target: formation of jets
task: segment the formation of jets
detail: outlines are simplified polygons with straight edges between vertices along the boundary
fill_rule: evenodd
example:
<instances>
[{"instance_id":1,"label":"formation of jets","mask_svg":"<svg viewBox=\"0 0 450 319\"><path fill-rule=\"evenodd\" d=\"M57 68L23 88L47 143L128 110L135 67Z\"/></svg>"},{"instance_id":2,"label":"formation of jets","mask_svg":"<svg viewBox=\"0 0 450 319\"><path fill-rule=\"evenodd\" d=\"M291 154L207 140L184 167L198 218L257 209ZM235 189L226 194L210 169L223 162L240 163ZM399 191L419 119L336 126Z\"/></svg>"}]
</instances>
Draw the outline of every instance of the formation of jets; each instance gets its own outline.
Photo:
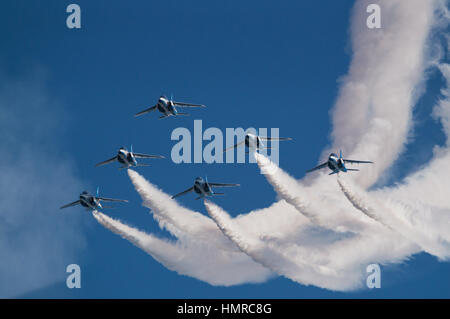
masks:
<instances>
[{"instance_id":1,"label":"formation of jets","mask_svg":"<svg viewBox=\"0 0 450 319\"><path fill-rule=\"evenodd\" d=\"M149 166L148 164L138 163L136 159L161 159L165 156L157 155L152 155L133 152L132 145L129 152L124 146L120 148L114 157L98 163L94 166L102 166L114 162L120 163L122 168ZM173 101L172 96L169 100L166 96L161 96L155 105L137 113L135 117L157 110L161 113L160 119L172 116L189 115L178 111L176 107L189 107L202 108L207 107L204 105ZM214 183L208 182L207 178L197 177L194 182L193 186L171 197L176 198L188 193L193 192L199 195L196 199L200 199L208 196L225 195L214 191L212 187L231 187L240 186L239 184L223 183ZM78 200L60 207L61 209L73 206L80 205L89 210L95 210L105 208L100 202L129 202L126 200L102 197L99 196L99 190L97 187L97 192L95 196L86 191L81 192ZM350 171L358 171L358 169L347 168L345 164L366 163L374 163L370 161L353 160L342 158L342 150L340 153L339 158L335 153L331 153L327 161L307 171L312 172L327 167L332 171L329 175ZM224 152L238 147L242 145L251 150L255 151L272 148L266 146L264 142L271 141L284 141L291 140L291 138L281 137L268 137L260 136L249 133L245 135L244 140L224 150Z\"/></svg>"}]
</instances>

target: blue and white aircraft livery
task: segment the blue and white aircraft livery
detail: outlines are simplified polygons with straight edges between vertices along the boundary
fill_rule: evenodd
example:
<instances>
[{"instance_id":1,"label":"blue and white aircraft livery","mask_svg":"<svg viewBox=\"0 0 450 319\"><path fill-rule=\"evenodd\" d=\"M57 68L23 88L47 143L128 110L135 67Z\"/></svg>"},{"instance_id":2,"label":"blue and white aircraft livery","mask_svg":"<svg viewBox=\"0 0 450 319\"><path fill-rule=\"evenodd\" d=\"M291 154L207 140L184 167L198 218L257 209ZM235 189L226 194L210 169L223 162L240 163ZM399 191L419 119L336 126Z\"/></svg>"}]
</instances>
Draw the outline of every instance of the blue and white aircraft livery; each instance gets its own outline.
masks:
<instances>
[{"instance_id":1,"label":"blue and white aircraft livery","mask_svg":"<svg viewBox=\"0 0 450 319\"><path fill-rule=\"evenodd\" d=\"M356 160L344 159L342 156L342 151L340 151L340 153L339 157L336 153L331 153L328 159L328 161L322 164L307 171L307 173L327 167L332 171L329 175L336 174L340 172L355 171L359 171L359 169L354 169L348 168L344 165L347 163L353 164L366 163L374 163L371 161L364 161Z\"/></svg>"},{"instance_id":2,"label":"blue and white aircraft livery","mask_svg":"<svg viewBox=\"0 0 450 319\"><path fill-rule=\"evenodd\" d=\"M213 191L212 187L229 187L240 186L240 184L236 184L216 183L208 183L207 178L203 179L202 177L197 177L195 180L194 185L186 190L175 195L171 197L174 198L189 193L193 191L198 194L201 195L195 199L198 199L203 198L207 196L224 195L224 193L218 193Z\"/></svg>"},{"instance_id":3,"label":"blue and white aircraft livery","mask_svg":"<svg viewBox=\"0 0 450 319\"><path fill-rule=\"evenodd\" d=\"M138 153L134 153L131 145L131 151L128 151L125 147L121 147L119 150L117 155L109 159L102 162L96 164L96 167L100 166L116 161L122 164L121 169L124 168L128 168L131 166L135 167L142 166L150 166L147 164L139 164L136 159L137 158L148 158L159 159L164 158L164 156L158 155L151 155Z\"/></svg>"},{"instance_id":4,"label":"blue and white aircraft livery","mask_svg":"<svg viewBox=\"0 0 450 319\"><path fill-rule=\"evenodd\" d=\"M199 107L203 108L207 106L204 105L173 101L172 96L170 100L165 96L160 96L160 97L156 105L135 114L135 117L157 110L163 114L159 119L165 118L171 116L178 116L182 115L186 116L190 114L177 111L176 107Z\"/></svg>"},{"instance_id":5,"label":"blue and white aircraft livery","mask_svg":"<svg viewBox=\"0 0 450 319\"><path fill-rule=\"evenodd\" d=\"M99 188L97 188L96 196L95 196L91 194L87 191L83 191L80 195L78 200L60 207L60 209L62 209L73 206L80 205L84 207L89 210L95 210L104 208L101 203L101 201L110 202L128 202L128 200L117 199L101 197L99 195Z\"/></svg>"}]
</instances>

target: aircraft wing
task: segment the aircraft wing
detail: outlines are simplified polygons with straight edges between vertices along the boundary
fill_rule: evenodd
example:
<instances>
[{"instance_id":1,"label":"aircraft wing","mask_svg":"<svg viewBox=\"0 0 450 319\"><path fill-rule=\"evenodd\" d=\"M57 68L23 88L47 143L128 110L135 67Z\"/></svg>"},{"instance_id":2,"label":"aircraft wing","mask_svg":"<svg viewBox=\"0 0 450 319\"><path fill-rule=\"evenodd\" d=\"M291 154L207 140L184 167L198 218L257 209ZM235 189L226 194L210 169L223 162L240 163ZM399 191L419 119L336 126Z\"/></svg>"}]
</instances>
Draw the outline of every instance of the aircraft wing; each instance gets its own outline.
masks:
<instances>
[{"instance_id":1,"label":"aircraft wing","mask_svg":"<svg viewBox=\"0 0 450 319\"><path fill-rule=\"evenodd\" d=\"M374 163L371 161L364 161L354 160L344 159L343 158L344 162L349 163L356 163L354 164L359 163Z\"/></svg>"},{"instance_id":2,"label":"aircraft wing","mask_svg":"<svg viewBox=\"0 0 450 319\"><path fill-rule=\"evenodd\" d=\"M155 110L157 106L156 104L155 106L153 106L149 108L135 114L135 117L151 112Z\"/></svg>"},{"instance_id":3,"label":"aircraft wing","mask_svg":"<svg viewBox=\"0 0 450 319\"><path fill-rule=\"evenodd\" d=\"M95 165L96 167L100 166L113 162L117 160L117 156L114 156L113 158L106 160L102 162L98 163Z\"/></svg>"},{"instance_id":4,"label":"aircraft wing","mask_svg":"<svg viewBox=\"0 0 450 319\"><path fill-rule=\"evenodd\" d=\"M222 183L212 183L208 182L209 185L215 187L229 187L240 186L240 184L236 184Z\"/></svg>"},{"instance_id":5,"label":"aircraft wing","mask_svg":"<svg viewBox=\"0 0 450 319\"><path fill-rule=\"evenodd\" d=\"M329 162L325 162L325 163L319 165L311 169L306 171L307 173L312 172L316 170L317 170L327 167L328 163Z\"/></svg>"},{"instance_id":6,"label":"aircraft wing","mask_svg":"<svg viewBox=\"0 0 450 319\"><path fill-rule=\"evenodd\" d=\"M133 153L133 155L137 158L165 158L164 156L156 155L152 155L137 153Z\"/></svg>"},{"instance_id":7,"label":"aircraft wing","mask_svg":"<svg viewBox=\"0 0 450 319\"><path fill-rule=\"evenodd\" d=\"M77 201L70 203L60 207L60 209L62 209L73 206L78 205L80 204L80 200L77 200Z\"/></svg>"},{"instance_id":8,"label":"aircraft wing","mask_svg":"<svg viewBox=\"0 0 450 319\"><path fill-rule=\"evenodd\" d=\"M203 108L207 106L200 104L185 103L183 102L177 102L173 101L173 103L175 106L182 107L201 107Z\"/></svg>"},{"instance_id":9,"label":"aircraft wing","mask_svg":"<svg viewBox=\"0 0 450 319\"><path fill-rule=\"evenodd\" d=\"M272 137L258 137L262 140L269 141L273 140L280 141L292 140L292 138L284 137L276 137L278 138Z\"/></svg>"},{"instance_id":10,"label":"aircraft wing","mask_svg":"<svg viewBox=\"0 0 450 319\"><path fill-rule=\"evenodd\" d=\"M194 187L193 186L188 189L173 196L172 197L173 200L175 198L181 196L190 192L193 191Z\"/></svg>"},{"instance_id":11,"label":"aircraft wing","mask_svg":"<svg viewBox=\"0 0 450 319\"><path fill-rule=\"evenodd\" d=\"M109 202L128 202L128 200L116 199L109 198L99 197L95 197L99 200Z\"/></svg>"},{"instance_id":12,"label":"aircraft wing","mask_svg":"<svg viewBox=\"0 0 450 319\"><path fill-rule=\"evenodd\" d=\"M240 145L244 143L246 141L241 141L243 142L240 142L224 150L224 152L226 152L232 149L236 148Z\"/></svg>"}]
</instances>

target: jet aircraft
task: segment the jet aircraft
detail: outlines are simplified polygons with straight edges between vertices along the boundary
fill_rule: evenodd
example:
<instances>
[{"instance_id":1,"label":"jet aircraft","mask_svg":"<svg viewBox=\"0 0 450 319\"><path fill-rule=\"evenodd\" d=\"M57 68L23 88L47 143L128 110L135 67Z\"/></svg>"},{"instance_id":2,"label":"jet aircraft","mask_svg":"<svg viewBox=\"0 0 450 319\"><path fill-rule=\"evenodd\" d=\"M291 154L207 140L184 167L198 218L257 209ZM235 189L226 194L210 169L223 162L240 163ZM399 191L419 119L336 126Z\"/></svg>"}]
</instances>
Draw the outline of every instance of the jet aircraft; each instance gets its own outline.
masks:
<instances>
[{"instance_id":1,"label":"jet aircraft","mask_svg":"<svg viewBox=\"0 0 450 319\"><path fill-rule=\"evenodd\" d=\"M91 194L87 191L83 191L80 195L78 200L74 202L65 205L59 208L62 209L76 205L80 205L84 207L89 210L95 210L104 208L101 203L101 201L110 202L128 202L127 200L117 199L107 198L103 197L99 197L99 188L97 188L96 196L95 196Z\"/></svg>"},{"instance_id":2,"label":"jet aircraft","mask_svg":"<svg viewBox=\"0 0 450 319\"><path fill-rule=\"evenodd\" d=\"M270 149L270 147L266 147L263 142L264 141L283 141L292 140L292 138L280 137L274 138L276 137L265 137L259 136L249 133L247 133L244 140L224 150L224 152L226 152L230 150L238 147L243 144L248 148L253 150L266 149Z\"/></svg>"},{"instance_id":3,"label":"jet aircraft","mask_svg":"<svg viewBox=\"0 0 450 319\"><path fill-rule=\"evenodd\" d=\"M179 112L176 107L199 107L203 108L207 106L200 104L196 104L181 102L175 102L171 97L170 101L166 96L162 95L158 100L157 104L149 108L135 114L135 117L157 110L163 114L159 119L165 118L171 116L178 116L182 115L186 116L190 114L187 113Z\"/></svg>"},{"instance_id":4,"label":"jet aircraft","mask_svg":"<svg viewBox=\"0 0 450 319\"><path fill-rule=\"evenodd\" d=\"M136 158L164 158L164 156L156 155L150 155L138 153L134 153L131 145L131 151L128 151L125 147L121 147L118 152L117 155L109 159L102 162L96 164L96 167L100 166L116 161L122 164L121 169L124 168L128 168L131 166L135 167L142 166L150 166L147 164L138 164Z\"/></svg>"},{"instance_id":5,"label":"jet aircraft","mask_svg":"<svg viewBox=\"0 0 450 319\"><path fill-rule=\"evenodd\" d=\"M207 178L203 179L202 177L197 177L195 180L194 185L186 190L175 195L171 198L175 198L193 191L198 194L201 195L195 199L198 199L203 198L207 196L224 195L224 193L218 193L213 191L212 187L228 187L241 186L238 184L233 184L215 183L211 183L207 181Z\"/></svg>"},{"instance_id":6,"label":"jet aircraft","mask_svg":"<svg viewBox=\"0 0 450 319\"><path fill-rule=\"evenodd\" d=\"M332 171L329 175L335 174L340 172L355 171L359 171L359 169L355 169L347 168L345 164L348 163L352 164L365 163L374 163L371 161L364 161L356 160L344 159L342 156L342 151L340 151L340 153L339 158L336 153L331 153L329 156L328 161L322 164L307 171L307 173L327 167Z\"/></svg>"}]
</instances>

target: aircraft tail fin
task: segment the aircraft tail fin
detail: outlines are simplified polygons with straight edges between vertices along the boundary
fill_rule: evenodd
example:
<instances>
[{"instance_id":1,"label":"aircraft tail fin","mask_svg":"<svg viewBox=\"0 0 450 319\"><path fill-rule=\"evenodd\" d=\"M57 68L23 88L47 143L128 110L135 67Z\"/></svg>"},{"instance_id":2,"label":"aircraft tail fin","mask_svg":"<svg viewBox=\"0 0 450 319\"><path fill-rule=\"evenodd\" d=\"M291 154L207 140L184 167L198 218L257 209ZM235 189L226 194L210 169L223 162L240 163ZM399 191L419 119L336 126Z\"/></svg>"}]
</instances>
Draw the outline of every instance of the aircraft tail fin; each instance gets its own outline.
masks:
<instances>
[{"instance_id":1,"label":"aircraft tail fin","mask_svg":"<svg viewBox=\"0 0 450 319\"><path fill-rule=\"evenodd\" d=\"M211 195L215 196L218 195L225 195L225 193L220 193L215 192Z\"/></svg>"},{"instance_id":2,"label":"aircraft tail fin","mask_svg":"<svg viewBox=\"0 0 450 319\"><path fill-rule=\"evenodd\" d=\"M340 158L343 158L342 154L342 150L340 150L340 156L339 154Z\"/></svg>"},{"instance_id":3,"label":"aircraft tail fin","mask_svg":"<svg viewBox=\"0 0 450 319\"><path fill-rule=\"evenodd\" d=\"M336 174L338 173L335 171L332 172L327 175L331 175Z\"/></svg>"},{"instance_id":4,"label":"aircraft tail fin","mask_svg":"<svg viewBox=\"0 0 450 319\"><path fill-rule=\"evenodd\" d=\"M347 171L359 171L359 169L355 169L347 168Z\"/></svg>"},{"instance_id":5,"label":"aircraft tail fin","mask_svg":"<svg viewBox=\"0 0 450 319\"><path fill-rule=\"evenodd\" d=\"M178 116L189 116L190 114L189 113L179 112L175 115Z\"/></svg>"}]
</instances>

